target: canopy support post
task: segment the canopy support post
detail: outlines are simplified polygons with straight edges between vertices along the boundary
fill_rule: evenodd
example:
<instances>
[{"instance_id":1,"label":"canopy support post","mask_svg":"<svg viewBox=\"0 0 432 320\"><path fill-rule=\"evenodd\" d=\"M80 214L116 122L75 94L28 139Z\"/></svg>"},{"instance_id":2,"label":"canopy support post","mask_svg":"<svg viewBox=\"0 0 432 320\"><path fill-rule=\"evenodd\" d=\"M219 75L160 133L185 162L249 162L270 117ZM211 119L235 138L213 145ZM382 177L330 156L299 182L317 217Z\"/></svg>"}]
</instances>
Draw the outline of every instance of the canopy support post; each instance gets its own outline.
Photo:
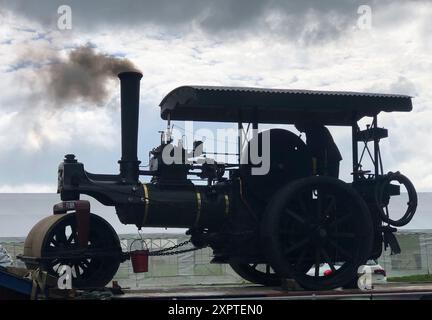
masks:
<instances>
[{"instance_id":1,"label":"canopy support post","mask_svg":"<svg viewBox=\"0 0 432 320\"><path fill-rule=\"evenodd\" d=\"M241 164L241 156L242 150L243 138L242 140L243 132L243 124L239 119L238 126L238 161L239 167Z\"/></svg>"},{"instance_id":2,"label":"canopy support post","mask_svg":"<svg viewBox=\"0 0 432 320\"><path fill-rule=\"evenodd\" d=\"M381 161L380 156L379 143L379 139L375 133L374 135L374 162L373 160L374 165L374 169L375 177L378 177L379 175L380 170L379 169L379 165ZM374 115L373 120L373 128L378 128L377 119L377 115Z\"/></svg>"},{"instance_id":3,"label":"canopy support post","mask_svg":"<svg viewBox=\"0 0 432 320\"><path fill-rule=\"evenodd\" d=\"M353 173L353 180L355 183L358 179L358 171L359 167L358 158L358 147L357 134L359 130L359 128L356 120L353 120L352 129L352 153Z\"/></svg>"}]
</instances>

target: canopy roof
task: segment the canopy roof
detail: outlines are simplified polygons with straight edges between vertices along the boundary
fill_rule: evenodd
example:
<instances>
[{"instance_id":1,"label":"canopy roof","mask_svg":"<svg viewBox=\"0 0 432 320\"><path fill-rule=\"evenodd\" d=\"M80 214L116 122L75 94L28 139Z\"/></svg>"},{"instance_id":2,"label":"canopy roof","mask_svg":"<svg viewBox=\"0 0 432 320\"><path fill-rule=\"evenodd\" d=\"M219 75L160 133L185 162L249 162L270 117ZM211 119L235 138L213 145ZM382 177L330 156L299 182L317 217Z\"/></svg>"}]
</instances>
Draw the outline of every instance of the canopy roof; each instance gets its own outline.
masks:
<instances>
[{"instance_id":1,"label":"canopy roof","mask_svg":"<svg viewBox=\"0 0 432 320\"><path fill-rule=\"evenodd\" d=\"M411 96L402 95L333 91L322 91L233 87L197 86L183 86L175 89L165 96L160 105L162 118L167 119L169 114L171 120L188 120L218 122L250 122L280 124L290 124L311 119L329 125L349 125L365 116L373 116L383 111L387 112L402 111L408 112L412 110Z\"/></svg>"}]
</instances>

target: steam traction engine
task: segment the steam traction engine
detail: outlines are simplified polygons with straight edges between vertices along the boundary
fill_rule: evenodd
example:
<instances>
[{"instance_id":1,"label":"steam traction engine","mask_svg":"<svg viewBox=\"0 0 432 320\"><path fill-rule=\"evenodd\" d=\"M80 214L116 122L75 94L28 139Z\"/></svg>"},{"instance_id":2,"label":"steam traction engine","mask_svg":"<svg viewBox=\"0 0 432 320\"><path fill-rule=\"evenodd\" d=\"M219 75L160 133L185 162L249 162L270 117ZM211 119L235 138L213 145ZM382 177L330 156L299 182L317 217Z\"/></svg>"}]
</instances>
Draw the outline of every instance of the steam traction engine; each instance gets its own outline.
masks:
<instances>
[{"instance_id":1,"label":"steam traction engine","mask_svg":"<svg viewBox=\"0 0 432 320\"><path fill-rule=\"evenodd\" d=\"M358 267L369 259L380 257L383 246L397 253L400 249L394 236L395 226L402 226L410 221L416 209L417 199L415 189L406 177L398 173L384 174L379 149L379 141L387 136L387 130L378 127L377 116L380 112L409 111L413 108L409 96L342 92L329 92L265 89L185 86L173 90L161 102L161 117L166 120L187 120L238 123L239 133L245 132L244 124L252 125L253 137L248 142L239 134L238 145L238 163L208 163L198 164L188 160L190 152L173 144L168 134L152 152L149 171L140 170L137 149L140 73L127 72L119 74L121 89L122 154L119 175L88 173L74 155L66 155L58 170L58 189L62 202L54 206L54 214L37 223L27 237L22 258L29 268L41 268L55 275L61 265L71 265L74 287L94 287L106 285L116 273L120 263L130 256L121 249L117 234L105 220L90 212L89 202L80 200L80 194L89 195L105 205L114 207L121 222L142 227L187 228L193 245L198 248L210 246L214 253L213 263L228 263L242 278L264 285L279 285L281 278L294 278L304 289L321 290L344 286L356 279ZM314 121L323 125L347 126L352 127L353 183L346 183L336 178L315 174L314 161L308 146L296 135L288 130L274 129L258 133L258 123L277 124L293 124L299 121ZM253 175L254 164L249 158L253 142L262 153L265 133L270 137L270 166L267 174ZM399 195L401 185L405 185L410 198L405 216L398 220L391 220L387 208L391 196ZM170 164L165 162L163 155L177 152L180 148L180 160ZM362 162L366 156L372 158L373 172L363 170ZM372 124L360 131L358 120L371 116ZM325 276L318 271L321 263L327 263L333 272ZM202 142L194 142L193 156L201 155ZM207 184L194 184L190 178L193 174L204 180ZM150 183L140 183L139 176L151 176Z\"/></svg>"}]
</instances>

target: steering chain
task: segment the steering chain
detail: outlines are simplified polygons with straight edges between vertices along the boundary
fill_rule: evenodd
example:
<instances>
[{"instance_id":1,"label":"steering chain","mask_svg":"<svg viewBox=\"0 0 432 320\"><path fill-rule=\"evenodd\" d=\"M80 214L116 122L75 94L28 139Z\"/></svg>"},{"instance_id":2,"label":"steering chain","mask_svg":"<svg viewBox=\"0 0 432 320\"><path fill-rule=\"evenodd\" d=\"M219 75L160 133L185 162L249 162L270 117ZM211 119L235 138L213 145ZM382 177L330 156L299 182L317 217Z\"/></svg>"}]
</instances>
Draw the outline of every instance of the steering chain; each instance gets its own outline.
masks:
<instances>
[{"instance_id":1,"label":"steering chain","mask_svg":"<svg viewBox=\"0 0 432 320\"><path fill-rule=\"evenodd\" d=\"M188 240L173 246L156 251L152 251L148 253L148 256L165 256L178 254L199 250L205 248L206 246L192 248L175 251L170 251L173 250L191 243L191 240Z\"/></svg>"}]
</instances>

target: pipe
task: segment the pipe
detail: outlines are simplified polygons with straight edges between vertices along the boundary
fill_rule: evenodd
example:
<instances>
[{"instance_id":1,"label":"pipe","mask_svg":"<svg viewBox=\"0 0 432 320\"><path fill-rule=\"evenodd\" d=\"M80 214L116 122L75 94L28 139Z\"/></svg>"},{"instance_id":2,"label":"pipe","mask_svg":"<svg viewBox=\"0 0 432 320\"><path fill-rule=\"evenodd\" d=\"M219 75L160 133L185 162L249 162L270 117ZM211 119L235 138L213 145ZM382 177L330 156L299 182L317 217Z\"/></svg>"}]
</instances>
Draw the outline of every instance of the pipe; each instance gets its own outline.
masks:
<instances>
[{"instance_id":1,"label":"pipe","mask_svg":"<svg viewBox=\"0 0 432 320\"><path fill-rule=\"evenodd\" d=\"M129 184L134 184L138 183L139 173L139 166L140 162L137 157L138 128L139 108L139 103L140 81L142 77L142 73L129 71L130 72L123 72L118 74L121 84L121 134L122 154L121 159L118 163L120 164L120 176L123 182Z\"/></svg>"}]
</instances>

